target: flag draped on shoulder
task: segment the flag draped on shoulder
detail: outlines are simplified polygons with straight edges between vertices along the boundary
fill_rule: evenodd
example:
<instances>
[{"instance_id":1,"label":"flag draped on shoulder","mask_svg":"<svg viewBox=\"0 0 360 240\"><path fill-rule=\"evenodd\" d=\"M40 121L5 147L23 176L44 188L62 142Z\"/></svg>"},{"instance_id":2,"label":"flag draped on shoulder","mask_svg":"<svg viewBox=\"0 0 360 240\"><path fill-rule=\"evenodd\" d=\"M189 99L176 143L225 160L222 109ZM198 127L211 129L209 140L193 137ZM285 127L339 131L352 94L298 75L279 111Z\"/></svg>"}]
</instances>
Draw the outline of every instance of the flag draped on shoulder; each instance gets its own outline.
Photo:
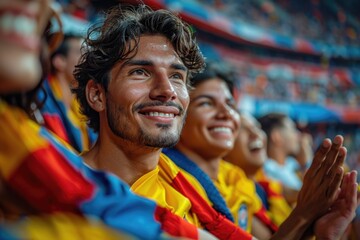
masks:
<instances>
[{"instance_id":1,"label":"flag draped on shoulder","mask_svg":"<svg viewBox=\"0 0 360 240\"><path fill-rule=\"evenodd\" d=\"M29 214L27 210L32 214L51 214L59 212L63 212L85 216L91 216L99 219L109 227L142 239L159 239L165 231L175 236L182 236L194 239L197 235L196 228L159 207L152 201L138 196L131 192L128 185L112 174L94 170L86 166L70 146L48 131L34 122L20 109L10 106L4 102L0 101L0 170L1 182L10 194L6 195L16 197L17 202L26 203L26 212L20 214L24 216ZM1 199L2 203L13 200L9 199Z\"/></svg>"},{"instance_id":2,"label":"flag draped on shoulder","mask_svg":"<svg viewBox=\"0 0 360 240\"><path fill-rule=\"evenodd\" d=\"M159 164L161 171L160 172L167 181L171 181L171 185L177 190L189 199L192 205L191 210L196 214L200 221L203 227L216 237L220 239L234 239L251 240L252 236L237 226L223 215L216 211L198 192L190 183L175 164L165 154L161 154Z\"/></svg>"}]
</instances>

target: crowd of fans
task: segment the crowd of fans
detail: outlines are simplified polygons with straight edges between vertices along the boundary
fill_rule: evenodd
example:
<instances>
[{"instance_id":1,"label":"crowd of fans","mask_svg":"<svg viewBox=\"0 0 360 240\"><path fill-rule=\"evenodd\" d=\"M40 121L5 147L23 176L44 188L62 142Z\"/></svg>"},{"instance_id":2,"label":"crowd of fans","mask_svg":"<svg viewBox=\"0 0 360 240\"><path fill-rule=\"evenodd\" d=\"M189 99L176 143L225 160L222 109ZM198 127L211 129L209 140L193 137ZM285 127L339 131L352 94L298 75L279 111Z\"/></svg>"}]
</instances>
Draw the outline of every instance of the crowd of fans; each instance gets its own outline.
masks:
<instances>
[{"instance_id":1,"label":"crowd of fans","mask_svg":"<svg viewBox=\"0 0 360 240\"><path fill-rule=\"evenodd\" d=\"M305 1L301 2L294 0L257 1L245 0L237 1L233 0L204 0L203 3L212 4L215 8L236 19L262 27L268 31L270 29L276 32L289 36L304 38L311 41L317 41L324 42L328 44L343 45L350 45L359 46L360 35L359 20L357 12L352 10L360 6L354 1L348 5L338 1L323 1L319 0Z\"/></svg>"},{"instance_id":2,"label":"crowd of fans","mask_svg":"<svg viewBox=\"0 0 360 240\"><path fill-rule=\"evenodd\" d=\"M277 99L317 101L315 96L300 97L306 92L310 92L290 69L283 74L284 65L280 69L255 67L255 62L247 62L234 69L228 65L226 57L215 62L208 61L201 52L191 27L172 12L165 10L153 10L142 4L129 8L118 5L104 15L104 21L90 28L86 36L77 28L67 29L67 22L58 17L59 9L49 2L6 0L0 7L0 21L8 21L0 25L0 49L3 54L0 58L0 183L0 238L21 239L25 238L40 239L52 237L65 240L70 236L75 239L169 239L243 239L247 240L319 238L333 240L358 236L359 214L355 219L355 212L360 200L358 195L357 172L350 169L344 170L347 151L343 144L350 144L335 128L331 137L320 140L298 129L296 123L286 114L270 113L257 119L247 113L239 111L236 99L239 90L257 97ZM59 1L64 13L77 21L93 21L98 18L93 1ZM20 31L19 22L29 20L35 31ZM51 25L57 20L57 28Z\"/></svg>"}]
</instances>

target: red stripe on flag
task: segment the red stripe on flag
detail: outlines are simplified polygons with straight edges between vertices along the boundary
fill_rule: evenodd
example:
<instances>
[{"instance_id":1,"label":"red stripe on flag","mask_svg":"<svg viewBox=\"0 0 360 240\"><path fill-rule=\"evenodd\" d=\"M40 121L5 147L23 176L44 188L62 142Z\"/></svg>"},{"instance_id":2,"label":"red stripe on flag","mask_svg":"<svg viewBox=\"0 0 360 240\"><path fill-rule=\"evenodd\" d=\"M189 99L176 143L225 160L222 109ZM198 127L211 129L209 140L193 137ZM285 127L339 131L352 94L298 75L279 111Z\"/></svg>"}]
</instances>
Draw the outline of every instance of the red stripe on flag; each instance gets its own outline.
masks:
<instances>
[{"instance_id":1,"label":"red stripe on flag","mask_svg":"<svg viewBox=\"0 0 360 240\"><path fill-rule=\"evenodd\" d=\"M252 236L230 221L225 217L213 209L202 197L196 190L187 180L180 171L175 177L171 183L173 187L185 196L190 200L192 205L191 210L196 214L200 221L203 225L209 232L215 236L220 239L225 239L229 240L234 239L251 240Z\"/></svg>"},{"instance_id":2,"label":"red stripe on flag","mask_svg":"<svg viewBox=\"0 0 360 240\"><path fill-rule=\"evenodd\" d=\"M161 229L173 236L186 238L193 239L198 239L198 234L197 227L193 225L181 218L181 217L174 214L169 210L165 208L158 206L157 205L155 212L155 219L161 223Z\"/></svg>"},{"instance_id":3,"label":"red stripe on flag","mask_svg":"<svg viewBox=\"0 0 360 240\"><path fill-rule=\"evenodd\" d=\"M48 129L55 133L55 134L66 142L70 144L71 144L70 140L68 136L67 131L65 128L61 119L59 115L47 113L43 113L44 122L47 129Z\"/></svg>"},{"instance_id":4,"label":"red stripe on flag","mask_svg":"<svg viewBox=\"0 0 360 240\"><path fill-rule=\"evenodd\" d=\"M23 197L31 206L40 211L50 212L59 211L79 212L79 205L84 201L92 197L95 188L92 183L85 179L83 175L72 166L53 146L49 145L44 148L39 149L31 153L22 161L20 165L11 175L8 180L8 184L18 195Z\"/></svg>"},{"instance_id":5,"label":"red stripe on flag","mask_svg":"<svg viewBox=\"0 0 360 240\"><path fill-rule=\"evenodd\" d=\"M278 227L272 222L270 218L267 214L266 210L264 206L263 205L259 211L255 213L255 216L263 223L274 233L278 230Z\"/></svg>"}]
</instances>

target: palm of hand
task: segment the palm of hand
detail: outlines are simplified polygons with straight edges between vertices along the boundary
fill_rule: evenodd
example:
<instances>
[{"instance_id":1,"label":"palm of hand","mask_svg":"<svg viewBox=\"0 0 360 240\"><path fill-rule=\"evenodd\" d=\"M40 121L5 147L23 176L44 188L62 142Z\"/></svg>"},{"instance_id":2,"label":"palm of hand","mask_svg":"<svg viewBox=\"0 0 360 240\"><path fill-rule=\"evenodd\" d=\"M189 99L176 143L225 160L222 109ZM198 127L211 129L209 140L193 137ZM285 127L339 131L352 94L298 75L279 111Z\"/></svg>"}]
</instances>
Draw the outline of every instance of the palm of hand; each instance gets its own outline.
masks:
<instances>
[{"instance_id":1,"label":"palm of hand","mask_svg":"<svg viewBox=\"0 0 360 240\"><path fill-rule=\"evenodd\" d=\"M357 206L356 187L357 189L356 178L356 173L354 172L345 174L340 194L339 195L329 211L321 217L315 222L314 231L317 239L330 240L339 239L355 216L355 210ZM328 225L331 224L331 227Z\"/></svg>"}]
</instances>

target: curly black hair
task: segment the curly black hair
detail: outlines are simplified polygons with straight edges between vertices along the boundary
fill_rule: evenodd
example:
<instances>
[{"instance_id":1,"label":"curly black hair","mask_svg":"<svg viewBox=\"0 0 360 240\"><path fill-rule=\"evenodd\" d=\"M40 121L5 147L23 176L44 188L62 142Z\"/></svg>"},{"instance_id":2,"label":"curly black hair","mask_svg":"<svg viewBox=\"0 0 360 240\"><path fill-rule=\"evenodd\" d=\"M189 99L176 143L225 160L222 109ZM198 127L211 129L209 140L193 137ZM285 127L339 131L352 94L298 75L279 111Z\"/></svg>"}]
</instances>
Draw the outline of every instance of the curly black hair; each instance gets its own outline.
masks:
<instances>
[{"instance_id":1,"label":"curly black hair","mask_svg":"<svg viewBox=\"0 0 360 240\"><path fill-rule=\"evenodd\" d=\"M75 68L74 75L77 82L77 86L73 91L76 95L81 107L81 111L88 119L88 125L97 132L99 129L99 114L89 106L86 99L85 92L86 86L89 80L93 80L104 87L106 92L109 80L109 74L112 68L120 61L127 60L133 57L137 51L139 39L142 35L154 35L159 34L165 36L172 44L176 52L189 71L189 76L194 73L201 71L204 66L204 58L197 44L194 36L189 25L181 20L178 16L171 12L163 9L155 11L144 5L128 7L124 8L119 5L109 10L103 24L93 26L89 31L82 48L83 52L80 62ZM135 42L135 44L130 43Z\"/></svg>"}]
</instances>

